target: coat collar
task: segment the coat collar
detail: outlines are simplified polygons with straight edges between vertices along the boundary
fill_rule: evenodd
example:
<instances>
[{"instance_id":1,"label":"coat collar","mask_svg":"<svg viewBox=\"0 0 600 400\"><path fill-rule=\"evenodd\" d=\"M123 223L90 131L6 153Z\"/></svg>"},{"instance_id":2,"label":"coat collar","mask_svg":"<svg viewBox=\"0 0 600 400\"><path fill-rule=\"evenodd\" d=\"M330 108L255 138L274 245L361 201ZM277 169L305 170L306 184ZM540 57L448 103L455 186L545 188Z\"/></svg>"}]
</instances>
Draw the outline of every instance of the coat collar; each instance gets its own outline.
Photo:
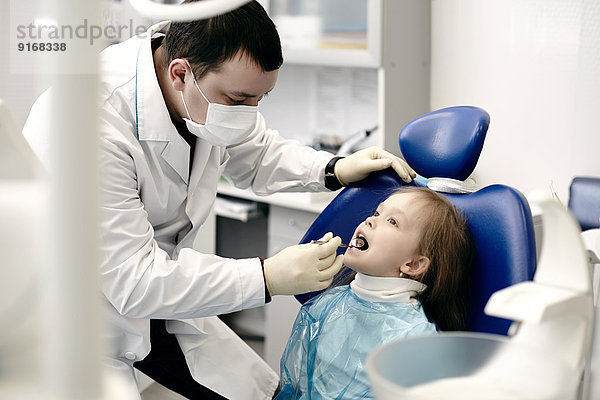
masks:
<instances>
[{"instance_id":1,"label":"coat collar","mask_svg":"<svg viewBox=\"0 0 600 400\"><path fill-rule=\"evenodd\" d=\"M177 131L171 120L155 71L151 41L152 37L157 34L166 32L170 25L170 21L163 21L150 27L141 43L137 56L136 67L135 103L136 111L136 128L139 141L153 141L168 142L161 154L163 158L178 174L188 184L189 176L190 147L185 140Z\"/></svg>"}]
</instances>

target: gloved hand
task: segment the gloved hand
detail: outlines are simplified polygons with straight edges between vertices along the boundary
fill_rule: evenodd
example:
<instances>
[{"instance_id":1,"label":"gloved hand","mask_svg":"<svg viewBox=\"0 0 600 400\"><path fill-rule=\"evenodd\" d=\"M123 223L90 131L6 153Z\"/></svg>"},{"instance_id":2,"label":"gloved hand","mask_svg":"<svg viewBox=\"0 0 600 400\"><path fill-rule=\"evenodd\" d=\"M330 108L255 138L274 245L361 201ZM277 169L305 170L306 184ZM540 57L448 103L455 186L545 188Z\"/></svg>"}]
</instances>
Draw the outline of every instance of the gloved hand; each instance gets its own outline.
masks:
<instances>
[{"instance_id":1,"label":"gloved hand","mask_svg":"<svg viewBox=\"0 0 600 400\"><path fill-rule=\"evenodd\" d=\"M330 285L334 276L342 267L343 255L336 256L336 251L342 240L338 237L333 238L333 233L328 233L319 240L327 242L322 244L304 244L292 246L285 249L273 256L264 260L264 275L268 291L272 295L289 295L300 294L323 289Z\"/></svg>"},{"instance_id":2,"label":"gloved hand","mask_svg":"<svg viewBox=\"0 0 600 400\"><path fill-rule=\"evenodd\" d=\"M408 183L412 181L416 176L415 172L411 169L405 161L394 155L384 150L377 147L371 147L359 151L347 157L338 160L335 164L334 169L334 173L342 185L346 186L351 183L366 178L371 172L381 170L392 167L404 182Z\"/></svg>"}]
</instances>

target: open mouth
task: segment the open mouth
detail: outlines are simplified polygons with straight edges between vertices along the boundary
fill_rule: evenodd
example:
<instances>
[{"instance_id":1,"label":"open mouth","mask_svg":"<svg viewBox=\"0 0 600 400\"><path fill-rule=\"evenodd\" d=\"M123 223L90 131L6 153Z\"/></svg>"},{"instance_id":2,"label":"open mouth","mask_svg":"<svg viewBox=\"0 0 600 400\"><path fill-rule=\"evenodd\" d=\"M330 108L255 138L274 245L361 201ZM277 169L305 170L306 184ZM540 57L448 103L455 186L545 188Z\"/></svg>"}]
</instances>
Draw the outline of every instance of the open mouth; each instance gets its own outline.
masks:
<instances>
[{"instance_id":1,"label":"open mouth","mask_svg":"<svg viewBox=\"0 0 600 400\"><path fill-rule=\"evenodd\" d=\"M352 239L349 244L350 246L355 248L361 251L363 251L367 250L369 246L367 241L365 237L361 234L358 234L357 237Z\"/></svg>"}]
</instances>

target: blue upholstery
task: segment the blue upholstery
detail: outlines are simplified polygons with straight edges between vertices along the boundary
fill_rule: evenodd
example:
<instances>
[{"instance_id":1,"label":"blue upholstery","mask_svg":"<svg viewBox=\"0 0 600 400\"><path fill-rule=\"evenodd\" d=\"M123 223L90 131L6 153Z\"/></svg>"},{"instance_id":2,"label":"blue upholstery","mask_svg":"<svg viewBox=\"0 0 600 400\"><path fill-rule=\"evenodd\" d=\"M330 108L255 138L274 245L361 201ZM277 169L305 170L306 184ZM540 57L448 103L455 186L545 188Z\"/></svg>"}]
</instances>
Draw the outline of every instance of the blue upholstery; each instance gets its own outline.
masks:
<instances>
[{"instance_id":1,"label":"blue upholstery","mask_svg":"<svg viewBox=\"0 0 600 400\"><path fill-rule=\"evenodd\" d=\"M399 137L400 148L403 156L410 166L422 176L427 178L434 177L447 177L463 181L471 174L475 167L481 151L490 120L489 114L480 108L468 106L457 106L434 111L424 115L408 123L403 129Z\"/></svg>"},{"instance_id":2,"label":"blue upholstery","mask_svg":"<svg viewBox=\"0 0 600 400\"><path fill-rule=\"evenodd\" d=\"M569 202L568 206L571 211L580 225L582 230L600 228L600 178L588 177L575 177L572 181L570 187Z\"/></svg>"},{"instance_id":3,"label":"blue upholstery","mask_svg":"<svg viewBox=\"0 0 600 400\"><path fill-rule=\"evenodd\" d=\"M503 185L492 185L470 194L444 194L465 216L473 237L475 249L470 300L472 311L469 326L470 331L506 334L510 325L510 321L487 316L482 312L492 292L525 280L532 280L536 265L535 239L532 218L528 203L519 191ZM341 237L344 243L348 243L357 225L370 215L374 209L398 187L404 184L392 170L372 174L368 179L345 188L326 208L307 231L301 242L305 243L330 231ZM463 136L465 131L474 132L473 125L486 126L472 139L482 143L489 118L485 111L471 107L465 115L464 108L456 108L435 114L436 131L443 136L453 136L459 129L458 136ZM458 179L458 174L471 173L457 155L457 161L448 167L451 172L437 171L433 175ZM420 152L427 157L430 151L438 152L436 146L426 140L421 140L421 148L402 148L404 156L409 159L406 153ZM407 128L414 127L424 133L434 143L438 143L437 135L429 135L415 120L402 131L401 136L407 132L412 136L414 132ZM482 145L469 142L464 145L466 158L472 157L472 151L476 151L475 164ZM444 115L452 129L442 129L443 122L439 115ZM296 296L303 303L317 293ZM471 129L454 119L466 118L470 121ZM425 116L425 125L432 127L431 113ZM413 166L417 173L425 177L424 170ZM409 185L424 186L418 182L414 182ZM473 117L478 111L480 118ZM445 144L452 141L444 138ZM462 164L460 168L453 167ZM338 251L343 254L344 249Z\"/></svg>"}]
</instances>

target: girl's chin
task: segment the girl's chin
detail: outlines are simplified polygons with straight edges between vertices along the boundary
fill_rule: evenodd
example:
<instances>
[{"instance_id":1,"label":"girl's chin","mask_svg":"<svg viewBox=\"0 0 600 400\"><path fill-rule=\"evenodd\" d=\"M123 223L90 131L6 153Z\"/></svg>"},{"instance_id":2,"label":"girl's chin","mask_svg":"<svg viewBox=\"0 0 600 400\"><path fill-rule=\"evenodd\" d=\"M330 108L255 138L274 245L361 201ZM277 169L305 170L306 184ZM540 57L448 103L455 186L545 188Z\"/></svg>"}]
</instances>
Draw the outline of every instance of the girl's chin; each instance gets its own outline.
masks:
<instances>
[{"instance_id":1,"label":"girl's chin","mask_svg":"<svg viewBox=\"0 0 600 400\"><path fill-rule=\"evenodd\" d=\"M361 272L366 269L363 262L362 264L357 258L351 256L345 255L344 258L344 263L343 261L344 266L353 270L357 272Z\"/></svg>"}]
</instances>

